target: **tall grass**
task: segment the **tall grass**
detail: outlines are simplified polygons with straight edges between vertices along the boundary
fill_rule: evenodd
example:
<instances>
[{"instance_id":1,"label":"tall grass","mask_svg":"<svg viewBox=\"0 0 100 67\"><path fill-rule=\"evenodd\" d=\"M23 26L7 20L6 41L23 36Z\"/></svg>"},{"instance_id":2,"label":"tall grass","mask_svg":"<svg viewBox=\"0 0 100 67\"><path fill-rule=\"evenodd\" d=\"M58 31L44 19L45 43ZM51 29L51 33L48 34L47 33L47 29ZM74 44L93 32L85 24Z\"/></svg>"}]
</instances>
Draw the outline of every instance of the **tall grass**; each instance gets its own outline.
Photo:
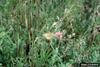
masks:
<instances>
[{"instance_id":1,"label":"tall grass","mask_svg":"<svg viewBox=\"0 0 100 67\"><path fill-rule=\"evenodd\" d=\"M95 63L100 62L99 58L100 56L100 25L100 10L99 12L100 6L100 1L98 0L51 0L0 0L0 63L1 67L71 67L76 63L80 63L84 62L88 63L93 62ZM48 33L54 33L56 32L61 32L63 35L62 39L60 40L53 36L52 39L48 40L43 36L43 34Z\"/></svg>"}]
</instances>

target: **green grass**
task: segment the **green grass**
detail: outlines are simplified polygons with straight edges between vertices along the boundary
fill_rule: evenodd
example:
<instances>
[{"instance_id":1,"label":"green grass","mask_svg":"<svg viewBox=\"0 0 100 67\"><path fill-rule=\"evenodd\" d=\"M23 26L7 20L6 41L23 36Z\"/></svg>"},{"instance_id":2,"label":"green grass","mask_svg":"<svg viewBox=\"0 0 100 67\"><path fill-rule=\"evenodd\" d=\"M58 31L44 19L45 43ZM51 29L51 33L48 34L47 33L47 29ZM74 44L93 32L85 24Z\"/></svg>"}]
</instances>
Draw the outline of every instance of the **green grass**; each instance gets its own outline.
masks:
<instances>
[{"instance_id":1,"label":"green grass","mask_svg":"<svg viewBox=\"0 0 100 67\"><path fill-rule=\"evenodd\" d=\"M100 31L98 31L97 27L97 25L100 30L100 10L99 12L100 1L98 0L72 0L0 0L0 64L1 66L0 67L31 67L72 67L70 66L76 63L83 63L81 62L90 63L95 63L100 62L99 58L100 56ZM60 31L63 35L62 40L57 39L56 37L52 37L52 39L48 40L42 35L49 32L53 33L58 32Z\"/></svg>"}]
</instances>

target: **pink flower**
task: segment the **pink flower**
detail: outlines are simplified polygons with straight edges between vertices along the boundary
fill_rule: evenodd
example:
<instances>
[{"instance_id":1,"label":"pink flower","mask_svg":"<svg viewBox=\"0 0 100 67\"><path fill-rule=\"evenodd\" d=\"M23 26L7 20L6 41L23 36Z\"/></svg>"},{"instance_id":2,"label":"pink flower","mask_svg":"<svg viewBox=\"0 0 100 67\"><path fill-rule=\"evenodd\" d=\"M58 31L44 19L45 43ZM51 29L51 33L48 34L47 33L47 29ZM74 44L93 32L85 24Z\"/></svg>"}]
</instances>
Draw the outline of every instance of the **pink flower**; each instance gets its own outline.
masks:
<instances>
[{"instance_id":1,"label":"pink flower","mask_svg":"<svg viewBox=\"0 0 100 67\"><path fill-rule=\"evenodd\" d=\"M64 33L60 32L55 32L54 35L55 37L61 40L62 38L62 34Z\"/></svg>"}]
</instances>

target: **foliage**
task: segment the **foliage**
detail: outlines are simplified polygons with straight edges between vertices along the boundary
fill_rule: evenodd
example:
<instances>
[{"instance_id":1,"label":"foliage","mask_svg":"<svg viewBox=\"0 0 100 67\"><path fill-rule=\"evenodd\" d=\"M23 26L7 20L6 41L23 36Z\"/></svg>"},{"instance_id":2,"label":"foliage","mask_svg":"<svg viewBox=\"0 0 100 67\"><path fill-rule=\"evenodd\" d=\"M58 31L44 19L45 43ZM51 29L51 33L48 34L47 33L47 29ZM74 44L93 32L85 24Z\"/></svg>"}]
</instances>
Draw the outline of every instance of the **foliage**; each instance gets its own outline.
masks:
<instances>
[{"instance_id":1,"label":"foliage","mask_svg":"<svg viewBox=\"0 0 100 67\"><path fill-rule=\"evenodd\" d=\"M100 9L100 0L53 0L0 0L0 65L3 67L50 67L73 67L71 66L75 63L81 63L83 62L88 63L93 62L95 63L100 62L99 58L100 56ZM53 36L52 37L50 40L48 40L42 35L49 32L50 33L62 32L62 37L60 40Z\"/></svg>"}]
</instances>

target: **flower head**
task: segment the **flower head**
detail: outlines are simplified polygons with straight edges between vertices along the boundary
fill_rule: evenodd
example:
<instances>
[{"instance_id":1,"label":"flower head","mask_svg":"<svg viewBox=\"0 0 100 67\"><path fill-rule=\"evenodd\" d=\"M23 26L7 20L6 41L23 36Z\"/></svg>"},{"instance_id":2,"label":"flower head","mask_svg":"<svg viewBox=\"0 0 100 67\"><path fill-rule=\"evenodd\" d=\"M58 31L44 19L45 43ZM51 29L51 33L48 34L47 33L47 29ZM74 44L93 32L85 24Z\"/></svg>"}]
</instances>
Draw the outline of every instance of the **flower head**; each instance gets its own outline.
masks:
<instances>
[{"instance_id":1,"label":"flower head","mask_svg":"<svg viewBox=\"0 0 100 67\"><path fill-rule=\"evenodd\" d=\"M62 38L62 34L64 33L60 32L55 32L54 35L55 37L61 40Z\"/></svg>"},{"instance_id":2,"label":"flower head","mask_svg":"<svg viewBox=\"0 0 100 67\"><path fill-rule=\"evenodd\" d=\"M43 35L47 40L51 40L53 36L53 33L49 32L48 33L44 33Z\"/></svg>"},{"instance_id":3,"label":"flower head","mask_svg":"<svg viewBox=\"0 0 100 67\"><path fill-rule=\"evenodd\" d=\"M54 37L55 37L59 40L61 40L63 36L63 33L61 32L57 32L53 33L49 32L48 33L44 33L43 35L47 40L51 40L53 36Z\"/></svg>"}]
</instances>

